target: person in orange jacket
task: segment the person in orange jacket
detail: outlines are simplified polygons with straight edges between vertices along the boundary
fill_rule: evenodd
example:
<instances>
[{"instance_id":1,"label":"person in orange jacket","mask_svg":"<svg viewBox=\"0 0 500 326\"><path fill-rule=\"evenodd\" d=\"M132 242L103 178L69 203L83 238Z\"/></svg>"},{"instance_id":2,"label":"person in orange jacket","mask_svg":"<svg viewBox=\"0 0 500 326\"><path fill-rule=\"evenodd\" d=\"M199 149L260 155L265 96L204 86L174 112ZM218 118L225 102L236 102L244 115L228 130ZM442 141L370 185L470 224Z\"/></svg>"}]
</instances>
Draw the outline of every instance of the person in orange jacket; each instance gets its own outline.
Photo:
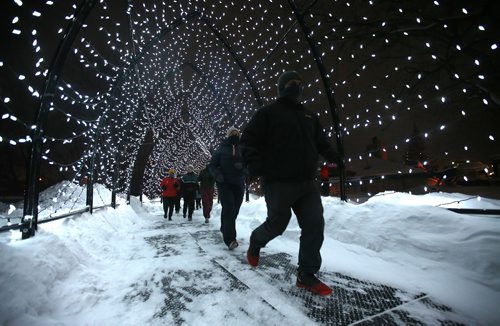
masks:
<instances>
[{"instance_id":1,"label":"person in orange jacket","mask_svg":"<svg viewBox=\"0 0 500 326\"><path fill-rule=\"evenodd\" d=\"M178 180L174 176L176 170L170 169L167 176L161 181L160 186L162 190L164 216L165 220L168 216L168 220L172 220L172 217L177 196L180 189L180 185Z\"/></svg>"}]
</instances>

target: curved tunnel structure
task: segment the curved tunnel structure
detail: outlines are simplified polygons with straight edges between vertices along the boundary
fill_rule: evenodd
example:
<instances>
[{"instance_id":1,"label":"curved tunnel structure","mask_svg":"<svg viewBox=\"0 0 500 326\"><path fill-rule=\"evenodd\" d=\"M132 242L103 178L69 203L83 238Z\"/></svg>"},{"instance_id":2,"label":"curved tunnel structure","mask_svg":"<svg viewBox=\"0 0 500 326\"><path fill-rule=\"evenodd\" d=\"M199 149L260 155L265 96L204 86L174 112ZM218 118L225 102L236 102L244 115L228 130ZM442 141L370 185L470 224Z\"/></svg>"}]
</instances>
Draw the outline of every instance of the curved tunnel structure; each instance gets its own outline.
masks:
<instances>
[{"instance_id":1,"label":"curved tunnel structure","mask_svg":"<svg viewBox=\"0 0 500 326\"><path fill-rule=\"evenodd\" d=\"M285 70L299 70L305 81L304 104L319 117L331 142L343 156L345 164L334 170L330 180L331 191L343 199L367 182L385 179L385 172L373 167L384 165L401 174L411 174L419 163L427 171L439 169L442 162L482 160L498 152L499 95L498 26L492 14L494 2L483 0L463 5L459 3L378 1L333 2L329 1L269 0L230 2L193 0L169 2L83 0L63 2L49 1L30 6L17 2L4 4L3 19L9 25L1 31L15 50L1 49L2 109L0 143L4 157L25 158L25 163L5 163L5 171L24 165L28 172L21 179L26 184L23 216L33 216L35 227L39 211L47 209L38 205L39 190L63 178L88 185L86 204L92 206L92 185L99 182L119 193L156 196L158 180L171 167L182 174L189 163L201 170L230 125L243 128L255 110L276 98L276 78ZM390 190L390 184L381 183L379 191ZM5 173L5 181L20 173Z\"/></svg>"}]
</instances>

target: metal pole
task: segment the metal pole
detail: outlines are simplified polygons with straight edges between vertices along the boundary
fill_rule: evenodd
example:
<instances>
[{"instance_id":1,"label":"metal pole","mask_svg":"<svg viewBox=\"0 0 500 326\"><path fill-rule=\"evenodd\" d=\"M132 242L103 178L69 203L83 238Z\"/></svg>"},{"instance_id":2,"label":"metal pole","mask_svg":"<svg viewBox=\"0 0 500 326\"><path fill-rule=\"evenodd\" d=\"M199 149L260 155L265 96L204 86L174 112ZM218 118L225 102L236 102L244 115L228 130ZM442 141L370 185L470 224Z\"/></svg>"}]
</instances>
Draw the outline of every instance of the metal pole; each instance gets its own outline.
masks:
<instances>
[{"instance_id":1,"label":"metal pole","mask_svg":"<svg viewBox=\"0 0 500 326\"><path fill-rule=\"evenodd\" d=\"M300 13L293 0L288 0L289 5L294 13L308 43L317 66L320 73L330 107L330 113L333 121L338 151L342 160L344 157L344 150L343 139L338 116L336 104L333 95L333 89L330 85L326 70L323 63L315 42L312 38L312 31L306 24L301 13ZM346 183L345 166L342 161L339 166L340 178L340 198L345 201L347 200L345 186Z\"/></svg>"},{"instance_id":2,"label":"metal pole","mask_svg":"<svg viewBox=\"0 0 500 326\"><path fill-rule=\"evenodd\" d=\"M93 190L94 176L95 156L96 158L97 139L95 140L96 144L94 146L88 174L86 192L86 204L89 208L89 211L91 215L93 212Z\"/></svg>"},{"instance_id":3,"label":"metal pole","mask_svg":"<svg viewBox=\"0 0 500 326\"><path fill-rule=\"evenodd\" d=\"M118 164L118 159L117 161L118 155L118 151L116 151L115 156L115 165L113 174L112 187L111 200L111 204L112 208L116 209L116 185L118 178L119 173Z\"/></svg>"}]
</instances>

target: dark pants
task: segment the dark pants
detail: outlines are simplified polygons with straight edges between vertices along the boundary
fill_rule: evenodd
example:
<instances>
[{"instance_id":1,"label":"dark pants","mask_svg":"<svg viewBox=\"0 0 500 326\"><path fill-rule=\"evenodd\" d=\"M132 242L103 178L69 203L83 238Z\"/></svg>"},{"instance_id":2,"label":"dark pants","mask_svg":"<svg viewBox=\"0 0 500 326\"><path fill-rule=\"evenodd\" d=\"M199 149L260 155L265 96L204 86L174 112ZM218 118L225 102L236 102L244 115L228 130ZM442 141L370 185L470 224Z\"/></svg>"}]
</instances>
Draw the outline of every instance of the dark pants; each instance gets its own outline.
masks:
<instances>
[{"instance_id":1,"label":"dark pants","mask_svg":"<svg viewBox=\"0 0 500 326\"><path fill-rule=\"evenodd\" d=\"M184 194L183 198L184 200L183 211L183 215L185 218L187 212L188 214L188 218L192 218L193 213L194 209L195 201L195 193L191 193L193 194Z\"/></svg>"},{"instance_id":2,"label":"dark pants","mask_svg":"<svg viewBox=\"0 0 500 326\"><path fill-rule=\"evenodd\" d=\"M176 198L175 203L175 212L178 213L180 212L180 205L181 197L179 194Z\"/></svg>"},{"instance_id":3,"label":"dark pants","mask_svg":"<svg viewBox=\"0 0 500 326\"><path fill-rule=\"evenodd\" d=\"M314 181L308 181L306 182L273 183L265 185L265 198L267 206L268 214L266 221L253 231L251 237L251 243L258 247L263 247L270 241L284 232L291 218L291 209L295 213L301 230L299 254L299 263L298 272L315 273L319 271L322 260L320 252L324 237L324 227L323 208L319 191Z\"/></svg>"},{"instance_id":4,"label":"dark pants","mask_svg":"<svg viewBox=\"0 0 500 326\"><path fill-rule=\"evenodd\" d=\"M206 218L210 218L210 215L213 205L214 188L203 188L201 191L202 200L203 216Z\"/></svg>"},{"instance_id":5,"label":"dark pants","mask_svg":"<svg viewBox=\"0 0 500 326\"><path fill-rule=\"evenodd\" d=\"M176 198L177 197L163 197L163 203L164 217L167 218L171 218L173 214Z\"/></svg>"},{"instance_id":6,"label":"dark pants","mask_svg":"<svg viewBox=\"0 0 500 326\"><path fill-rule=\"evenodd\" d=\"M234 240L236 240L236 219L238 215L240 207L242 203L244 194L244 184L235 184L217 183L219 199L222 207L221 214L221 230L224 242L227 246Z\"/></svg>"}]
</instances>

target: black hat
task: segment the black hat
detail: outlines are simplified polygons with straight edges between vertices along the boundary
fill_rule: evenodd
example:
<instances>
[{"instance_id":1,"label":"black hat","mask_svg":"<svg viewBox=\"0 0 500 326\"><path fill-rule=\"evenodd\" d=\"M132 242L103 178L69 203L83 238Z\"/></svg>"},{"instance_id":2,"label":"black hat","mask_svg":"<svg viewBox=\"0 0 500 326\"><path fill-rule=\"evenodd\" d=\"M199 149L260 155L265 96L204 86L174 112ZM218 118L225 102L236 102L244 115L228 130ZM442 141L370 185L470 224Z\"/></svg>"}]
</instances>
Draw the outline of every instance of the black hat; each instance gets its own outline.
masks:
<instances>
[{"instance_id":1,"label":"black hat","mask_svg":"<svg viewBox=\"0 0 500 326\"><path fill-rule=\"evenodd\" d=\"M302 77L295 71L287 71L283 73L282 73L278 79L278 95L280 98L283 93L286 84L291 80L301 80L302 82Z\"/></svg>"}]
</instances>

